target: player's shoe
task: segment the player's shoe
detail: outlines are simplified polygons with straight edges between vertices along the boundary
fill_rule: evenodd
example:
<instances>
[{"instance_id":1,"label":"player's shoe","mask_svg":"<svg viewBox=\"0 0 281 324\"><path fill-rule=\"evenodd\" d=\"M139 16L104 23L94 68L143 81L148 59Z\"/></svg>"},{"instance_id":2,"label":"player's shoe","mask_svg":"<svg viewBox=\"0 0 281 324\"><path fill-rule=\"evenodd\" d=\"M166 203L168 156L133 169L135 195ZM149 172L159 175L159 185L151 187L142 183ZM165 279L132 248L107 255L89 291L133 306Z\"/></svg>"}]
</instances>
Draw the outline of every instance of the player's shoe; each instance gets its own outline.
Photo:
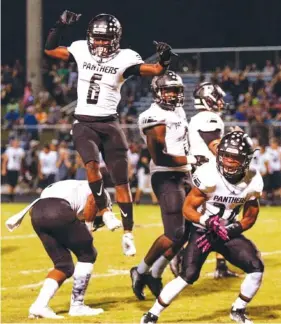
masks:
<instances>
[{"instance_id":1,"label":"player's shoe","mask_svg":"<svg viewBox=\"0 0 281 324\"><path fill-rule=\"evenodd\" d=\"M122 222L116 218L115 214L114 213L110 211L105 211L103 215L103 221L106 226L109 230L114 231L116 229L121 227L122 226Z\"/></svg>"},{"instance_id":2,"label":"player's shoe","mask_svg":"<svg viewBox=\"0 0 281 324\"><path fill-rule=\"evenodd\" d=\"M96 216L92 224L93 226L93 231L97 231L100 228L104 226L105 226L105 224L103 220L102 216Z\"/></svg>"},{"instance_id":3,"label":"player's shoe","mask_svg":"<svg viewBox=\"0 0 281 324\"><path fill-rule=\"evenodd\" d=\"M238 323L253 324L253 321L248 318L245 312L247 310L245 309L234 309L232 306L230 314L230 318L234 321Z\"/></svg>"},{"instance_id":4,"label":"player's shoe","mask_svg":"<svg viewBox=\"0 0 281 324\"><path fill-rule=\"evenodd\" d=\"M57 315L51 308L47 306L43 307L39 306L33 303L29 309L29 314L28 318L33 319L43 318L56 319L62 319L65 317L63 316Z\"/></svg>"},{"instance_id":5,"label":"player's shoe","mask_svg":"<svg viewBox=\"0 0 281 324\"><path fill-rule=\"evenodd\" d=\"M130 275L132 282L132 288L135 295L139 300L145 300L145 295L143 291L143 290L145 286L145 276L143 273L142 275L137 272L137 267L134 267L130 269Z\"/></svg>"},{"instance_id":6,"label":"player's shoe","mask_svg":"<svg viewBox=\"0 0 281 324\"><path fill-rule=\"evenodd\" d=\"M122 238L122 247L124 255L129 256L134 256L136 253L136 248L134 242L134 238L132 233L125 233Z\"/></svg>"},{"instance_id":7,"label":"player's shoe","mask_svg":"<svg viewBox=\"0 0 281 324\"><path fill-rule=\"evenodd\" d=\"M158 317L149 312L148 312L146 313L145 313L141 319L140 324L150 324L157 323L158 319Z\"/></svg>"},{"instance_id":8,"label":"player's shoe","mask_svg":"<svg viewBox=\"0 0 281 324\"><path fill-rule=\"evenodd\" d=\"M83 305L71 305L69 311L69 315L72 316L95 316L100 314L104 312L105 311L101 308L92 308L86 305L82 304Z\"/></svg>"},{"instance_id":9,"label":"player's shoe","mask_svg":"<svg viewBox=\"0 0 281 324\"><path fill-rule=\"evenodd\" d=\"M162 291L163 287L162 278L154 278L150 273L145 275L145 282L148 287L153 294L156 298L159 296L161 291Z\"/></svg>"},{"instance_id":10,"label":"player's shoe","mask_svg":"<svg viewBox=\"0 0 281 324\"><path fill-rule=\"evenodd\" d=\"M234 277L238 277L240 276L236 273L232 271L227 268L223 269L218 268L215 270L214 277L216 279L227 278Z\"/></svg>"}]
</instances>

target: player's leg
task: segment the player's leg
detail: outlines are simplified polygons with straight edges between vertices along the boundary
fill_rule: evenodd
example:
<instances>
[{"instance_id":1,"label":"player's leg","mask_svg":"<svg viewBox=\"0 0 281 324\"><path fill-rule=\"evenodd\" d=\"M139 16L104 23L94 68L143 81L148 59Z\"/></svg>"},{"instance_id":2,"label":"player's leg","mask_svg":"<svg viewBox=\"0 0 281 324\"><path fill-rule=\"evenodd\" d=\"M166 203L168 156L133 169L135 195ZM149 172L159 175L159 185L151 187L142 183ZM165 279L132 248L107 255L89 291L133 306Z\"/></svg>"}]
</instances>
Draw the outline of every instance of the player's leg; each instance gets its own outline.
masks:
<instances>
[{"instance_id":1,"label":"player's leg","mask_svg":"<svg viewBox=\"0 0 281 324\"><path fill-rule=\"evenodd\" d=\"M94 196L96 203L101 215L103 215L103 219L106 225L110 230L114 230L121 226L120 222L109 209L107 206L107 197L104 189L104 185L99 165L99 147L101 144L100 136L98 134L92 127L92 123L85 123L81 122L73 124L73 136L74 144L76 149L80 155L84 163L90 188Z\"/></svg>"},{"instance_id":2,"label":"player's leg","mask_svg":"<svg viewBox=\"0 0 281 324\"><path fill-rule=\"evenodd\" d=\"M136 296L140 299L144 298L141 288L146 282L154 295L158 295L162 287L161 278L162 273L167 265L169 264L170 260L165 257L164 254L170 247L176 249L179 245L182 246L182 242L184 235L185 228L184 226L185 222L182 213L182 207L185 197L185 193L182 181L183 174L178 172L159 172L152 175L152 183L153 189L158 199L160 205L163 225L164 225L164 234L160 236L156 239L148 252L137 268L131 268L131 276L133 284L133 289ZM147 274L156 261L155 269L151 276Z\"/></svg>"},{"instance_id":3,"label":"player's leg","mask_svg":"<svg viewBox=\"0 0 281 324\"><path fill-rule=\"evenodd\" d=\"M11 171L7 171L7 175L8 189L8 194L9 200L10 202L14 202L15 192L15 187L16 187L18 182L19 172L17 171L9 170Z\"/></svg>"},{"instance_id":4,"label":"player's leg","mask_svg":"<svg viewBox=\"0 0 281 324\"><path fill-rule=\"evenodd\" d=\"M65 225L65 230L63 231L56 229L56 235L60 235L59 240L60 242L74 253L77 258L77 262L74 269L73 280L73 285L70 304L69 315L72 316L92 316L97 315L103 312L103 309L99 308L95 309L85 305L84 302L85 296L93 270L93 266L97 256L97 252L93 244L93 238L84 224L76 218L72 221Z\"/></svg>"},{"instance_id":5,"label":"player's leg","mask_svg":"<svg viewBox=\"0 0 281 324\"><path fill-rule=\"evenodd\" d=\"M239 236L239 237L231 239L230 241L222 245L216 250L223 255L229 262L243 270L246 274L246 276L242 283L240 290L240 294L235 301L232 306L230 317L235 321L241 323L252 323L246 315L245 310L247 305L252 299L255 296L261 285L264 269L264 265L260 257L260 254L253 243L242 235Z\"/></svg>"},{"instance_id":6,"label":"player's leg","mask_svg":"<svg viewBox=\"0 0 281 324\"><path fill-rule=\"evenodd\" d=\"M36 301L30 306L29 313L31 318L39 317L48 318L54 318L59 319L64 317L56 315L48 306L49 302L66 278L68 278L72 276L74 269L73 262L70 253L49 230L51 228L55 229L58 225L59 229L63 223L64 217L67 217L68 213L68 207L66 210L65 204L61 204L62 200L49 198L50 199L44 199L38 202L33 208L31 212L31 221L34 229L41 241L46 251L54 264L54 269L49 272L44 282ZM60 220L60 211L64 212ZM73 213L70 207L69 207L72 213Z\"/></svg>"},{"instance_id":7,"label":"player's leg","mask_svg":"<svg viewBox=\"0 0 281 324\"><path fill-rule=\"evenodd\" d=\"M225 259L221 254L217 253L216 254L216 267L214 275L215 280L216 279L232 277L238 277L238 275L234 272L230 270L229 269L228 267Z\"/></svg>"},{"instance_id":8,"label":"player's leg","mask_svg":"<svg viewBox=\"0 0 281 324\"><path fill-rule=\"evenodd\" d=\"M183 262L183 268L181 274L177 277L171 281L164 287L156 301L153 306L142 318L141 323L156 323L162 311L164 311L179 294L186 286L191 285L198 279L203 265L209 253L202 253L200 249L197 246L196 240L202 235L202 233L198 233L196 228L192 226L190 238L188 246L184 249Z\"/></svg>"},{"instance_id":9,"label":"player's leg","mask_svg":"<svg viewBox=\"0 0 281 324\"><path fill-rule=\"evenodd\" d=\"M104 159L112 180L115 186L116 194L116 199L120 209L124 231L122 242L123 251L126 256L131 256L136 254L136 250L132 233L133 227L133 203L132 196L129 184L128 169L128 159L127 152L128 148L125 136L118 122L114 121L107 124L103 131L108 135L103 140Z\"/></svg>"}]
</instances>

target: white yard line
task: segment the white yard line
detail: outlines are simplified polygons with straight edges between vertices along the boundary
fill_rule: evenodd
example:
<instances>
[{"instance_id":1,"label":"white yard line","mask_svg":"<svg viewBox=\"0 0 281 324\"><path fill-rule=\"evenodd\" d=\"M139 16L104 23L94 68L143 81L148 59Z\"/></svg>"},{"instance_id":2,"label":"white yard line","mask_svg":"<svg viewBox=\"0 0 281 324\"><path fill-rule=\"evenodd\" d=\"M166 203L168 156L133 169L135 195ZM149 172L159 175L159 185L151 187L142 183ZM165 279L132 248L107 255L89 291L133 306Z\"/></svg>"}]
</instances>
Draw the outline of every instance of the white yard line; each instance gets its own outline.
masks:
<instances>
[{"instance_id":1,"label":"white yard line","mask_svg":"<svg viewBox=\"0 0 281 324\"><path fill-rule=\"evenodd\" d=\"M94 274L90 277L95 278L113 277L116 276L127 275L129 274L129 270L123 270L109 269L107 273L95 274ZM32 284L19 286L15 287L1 287L1 290L16 289L27 289L41 287L44 281L40 281L40 282ZM33 273L46 272L50 270L51 269L39 269L35 270L26 270L18 272L21 274L27 275ZM275 251L268 252L264 252L263 251L262 256L268 256L277 254L281 254L281 250L277 250ZM206 263L211 263L215 262L216 259L211 259L206 261ZM65 280L65 283L71 282L73 278ZM208 273L204 276L209 277L210 273Z\"/></svg>"}]
</instances>

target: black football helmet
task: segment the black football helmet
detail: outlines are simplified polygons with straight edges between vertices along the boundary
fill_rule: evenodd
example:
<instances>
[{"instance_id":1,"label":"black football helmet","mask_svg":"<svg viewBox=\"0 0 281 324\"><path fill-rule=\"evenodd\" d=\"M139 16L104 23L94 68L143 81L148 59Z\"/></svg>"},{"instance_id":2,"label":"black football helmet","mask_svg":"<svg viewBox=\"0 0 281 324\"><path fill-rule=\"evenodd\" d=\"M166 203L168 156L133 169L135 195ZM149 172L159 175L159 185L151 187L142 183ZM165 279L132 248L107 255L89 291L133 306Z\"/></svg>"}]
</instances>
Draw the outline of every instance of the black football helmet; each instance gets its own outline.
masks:
<instances>
[{"instance_id":1,"label":"black football helmet","mask_svg":"<svg viewBox=\"0 0 281 324\"><path fill-rule=\"evenodd\" d=\"M219 85L213 84L209 82L204 82L199 84L196 88L193 93L194 101L194 105L195 109L202 110L214 111L218 111L223 108L224 108L225 104L223 98L226 94L225 93Z\"/></svg>"},{"instance_id":2,"label":"black football helmet","mask_svg":"<svg viewBox=\"0 0 281 324\"><path fill-rule=\"evenodd\" d=\"M88 26L87 35L87 40L88 46L90 53L98 58L100 62L105 62L113 58L118 52L120 45L120 40L122 33L122 28L120 23L118 19L112 15L108 14L99 14L91 20ZM99 41L109 41L109 43L101 45L96 42Z\"/></svg>"},{"instance_id":3,"label":"black football helmet","mask_svg":"<svg viewBox=\"0 0 281 324\"><path fill-rule=\"evenodd\" d=\"M252 141L250 137L245 133L241 131L235 131L225 135L218 146L217 157L217 166L220 173L224 176L227 181L234 184L240 181L244 177L246 172L248 169L255 150L254 150Z\"/></svg>"},{"instance_id":4,"label":"black football helmet","mask_svg":"<svg viewBox=\"0 0 281 324\"><path fill-rule=\"evenodd\" d=\"M162 108L166 110L175 110L175 108L183 106L184 98L184 86L181 77L171 70L167 70L163 75L159 76L155 76L152 80L151 88L154 97L154 101Z\"/></svg>"}]
</instances>

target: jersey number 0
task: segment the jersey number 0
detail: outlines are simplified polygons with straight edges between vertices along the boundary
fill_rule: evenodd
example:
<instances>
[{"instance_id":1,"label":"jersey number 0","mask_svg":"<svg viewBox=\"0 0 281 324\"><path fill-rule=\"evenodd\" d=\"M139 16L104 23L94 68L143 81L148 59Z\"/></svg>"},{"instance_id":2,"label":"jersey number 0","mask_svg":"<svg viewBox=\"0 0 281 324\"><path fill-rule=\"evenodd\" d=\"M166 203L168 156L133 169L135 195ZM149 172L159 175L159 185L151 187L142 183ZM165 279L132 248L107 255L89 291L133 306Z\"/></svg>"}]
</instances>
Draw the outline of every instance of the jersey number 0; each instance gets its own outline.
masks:
<instances>
[{"instance_id":1,"label":"jersey number 0","mask_svg":"<svg viewBox=\"0 0 281 324\"><path fill-rule=\"evenodd\" d=\"M95 72L91 78L87 96L87 104L97 104L100 91L100 85L94 81L99 81L102 79L102 75L100 74L96 74Z\"/></svg>"}]
</instances>

